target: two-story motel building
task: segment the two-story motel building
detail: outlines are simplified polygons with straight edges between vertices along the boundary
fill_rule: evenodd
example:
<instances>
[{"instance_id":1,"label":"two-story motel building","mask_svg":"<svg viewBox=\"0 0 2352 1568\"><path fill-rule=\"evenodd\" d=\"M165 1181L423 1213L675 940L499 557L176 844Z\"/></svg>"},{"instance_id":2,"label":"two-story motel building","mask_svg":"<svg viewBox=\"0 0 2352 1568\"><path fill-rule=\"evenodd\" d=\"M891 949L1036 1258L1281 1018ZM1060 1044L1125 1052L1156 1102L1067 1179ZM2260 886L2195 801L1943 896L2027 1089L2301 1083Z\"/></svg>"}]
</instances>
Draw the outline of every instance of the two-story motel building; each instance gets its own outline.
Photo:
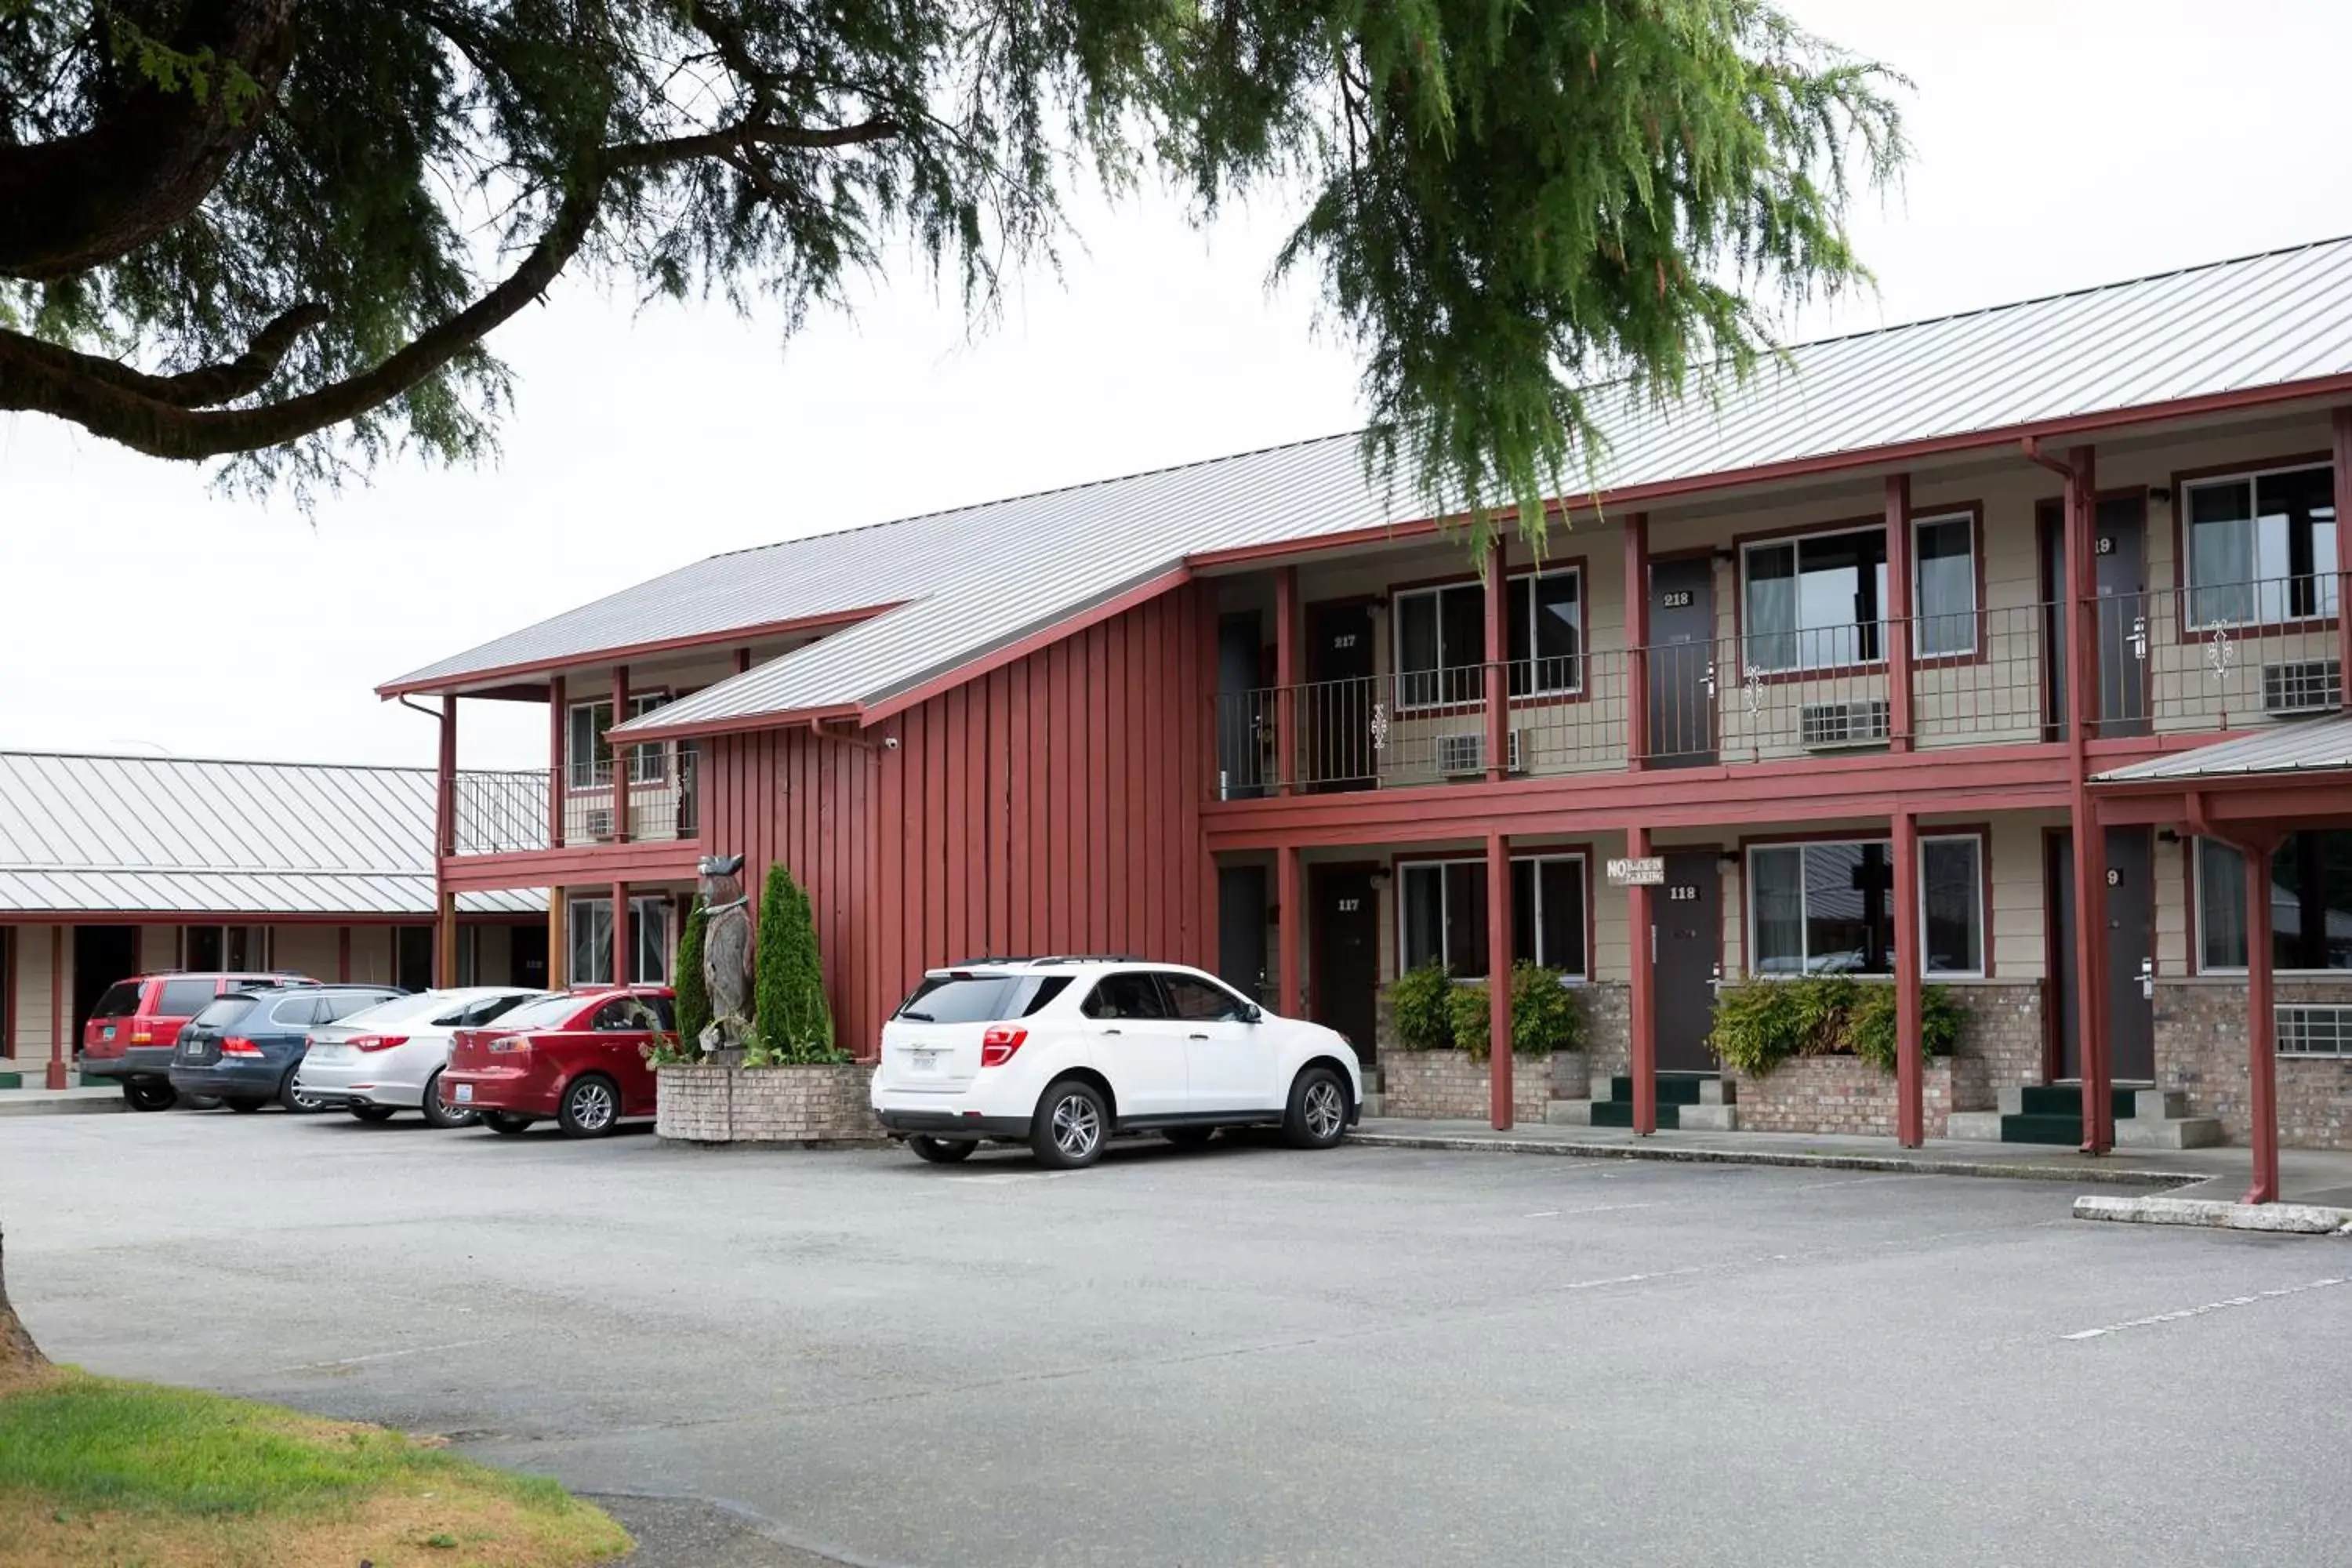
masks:
<instances>
[{"instance_id":1,"label":"two-story motel building","mask_svg":"<svg viewBox=\"0 0 2352 1568\"><path fill-rule=\"evenodd\" d=\"M2274 1182L2274 1141L2352 1147L2352 626L2336 520L2352 471L2352 240L2337 241L1809 345L1717 404L1606 405L1601 489L1562 508L1539 555L1517 534L1485 557L1366 479L1354 437L1309 442L714 557L398 679L382 691L443 698L442 892L554 885L551 957L578 979L656 971L701 850L785 860L811 889L844 1039L870 1055L882 1020L923 968L980 953L1130 951L1204 963L1381 1053L1385 982L1432 956L1473 977L1532 955L1576 978L1591 1021L1588 1060L1553 1072L1496 1054L1481 1111L1671 1124L1691 1094L1657 1091L1716 1066L1706 1042L1713 982L1830 970L1890 977L1900 997L1902 1072L1881 1091L1893 1133L2050 1136L2048 1085L2078 1083L2081 1142L2151 1142L2181 1122L2256 1143L2257 1188ZM475 785L454 774L460 698L545 704L550 765L518 780ZM1969 1020L1948 1062L1917 1050L1920 984L1949 985ZM1746 1085L1754 1126L1829 1126ZM1663 883L1610 886L1606 860L1662 857ZM1584 1072L1622 1080L1590 1100Z\"/></svg>"}]
</instances>

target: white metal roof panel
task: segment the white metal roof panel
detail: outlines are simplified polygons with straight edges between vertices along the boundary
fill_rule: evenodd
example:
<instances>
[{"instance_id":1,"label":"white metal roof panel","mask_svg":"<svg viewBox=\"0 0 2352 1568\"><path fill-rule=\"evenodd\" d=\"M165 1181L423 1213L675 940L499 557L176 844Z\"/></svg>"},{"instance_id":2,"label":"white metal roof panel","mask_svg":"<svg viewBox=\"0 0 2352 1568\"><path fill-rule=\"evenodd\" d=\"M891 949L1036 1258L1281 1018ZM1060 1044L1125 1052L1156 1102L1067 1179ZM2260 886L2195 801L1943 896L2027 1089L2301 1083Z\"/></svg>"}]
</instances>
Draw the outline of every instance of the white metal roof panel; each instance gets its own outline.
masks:
<instances>
[{"instance_id":1,"label":"white metal roof panel","mask_svg":"<svg viewBox=\"0 0 2352 1568\"><path fill-rule=\"evenodd\" d=\"M2172 782L2193 783L2199 780L2317 771L2352 771L2352 715L2291 723L2096 774L2094 784Z\"/></svg>"},{"instance_id":2,"label":"white metal roof panel","mask_svg":"<svg viewBox=\"0 0 2352 1568\"><path fill-rule=\"evenodd\" d=\"M108 910L236 915L424 915L434 911L433 843L435 778L433 770L0 752L0 911ZM461 896L460 907L470 912L531 912L546 908L543 892L522 889Z\"/></svg>"},{"instance_id":3,"label":"white metal roof panel","mask_svg":"<svg viewBox=\"0 0 2352 1568\"><path fill-rule=\"evenodd\" d=\"M1296 542L1418 517L1413 495L1382 493L1367 481L1353 434L716 556L401 678L397 684L448 679L541 658L551 664L630 644L897 603L900 607L780 657L637 721L646 728L735 721L792 711L873 705L1167 572L1192 554L1245 545ZM2053 421L2352 374L2352 238L2336 240L1797 347L1717 402L1697 395L1664 407L1603 388L1593 410L1612 442L1597 475L1604 490L1670 483L1923 441L1968 438Z\"/></svg>"}]
</instances>

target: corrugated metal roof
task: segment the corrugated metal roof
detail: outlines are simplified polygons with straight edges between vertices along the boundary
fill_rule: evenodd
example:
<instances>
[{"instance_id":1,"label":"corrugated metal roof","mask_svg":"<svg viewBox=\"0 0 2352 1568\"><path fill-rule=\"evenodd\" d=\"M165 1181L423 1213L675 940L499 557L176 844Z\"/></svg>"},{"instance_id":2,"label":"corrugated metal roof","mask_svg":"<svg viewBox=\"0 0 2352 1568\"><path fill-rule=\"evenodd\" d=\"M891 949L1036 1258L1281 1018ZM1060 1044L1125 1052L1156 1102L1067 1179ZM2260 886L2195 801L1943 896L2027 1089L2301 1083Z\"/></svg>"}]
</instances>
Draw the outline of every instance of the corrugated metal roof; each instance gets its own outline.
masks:
<instances>
[{"instance_id":1,"label":"corrugated metal roof","mask_svg":"<svg viewBox=\"0 0 2352 1568\"><path fill-rule=\"evenodd\" d=\"M903 600L898 607L707 689L627 727L667 728L812 710L874 706L988 652L1077 615L1204 552L1312 538L1417 518L1415 497L1381 493L1368 482L1351 434L713 557L401 678L404 686L543 659L551 664L632 643L697 635ZM1801 346L1716 403L1697 395L1664 408L1604 389L1593 410L1612 442L1598 476L1604 491L1687 481L1775 464L1848 457L1911 442L1969 438L2068 418L2352 374L2352 239L2340 239Z\"/></svg>"},{"instance_id":2,"label":"corrugated metal roof","mask_svg":"<svg viewBox=\"0 0 2352 1568\"><path fill-rule=\"evenodd\" d=\"M2260 774L2352 770L2352 715L2288 724L2095 774L2094 784L2183 782Z\"/></svg>"},{"instance_id":3,"label":"corrugated metal roof","mask_svg":"<svg viewBox=\"0 0 2352 1568\"><path fill-rule=\"evenodd\" d=\"M0 752L0 911L96 910L269 915L417 915L434 912L433 839L436 773L421 769ZM461 895L460 907L471 912L533 912L546 908L543 892L515 890Z\"/></svg>"}]
</instances>

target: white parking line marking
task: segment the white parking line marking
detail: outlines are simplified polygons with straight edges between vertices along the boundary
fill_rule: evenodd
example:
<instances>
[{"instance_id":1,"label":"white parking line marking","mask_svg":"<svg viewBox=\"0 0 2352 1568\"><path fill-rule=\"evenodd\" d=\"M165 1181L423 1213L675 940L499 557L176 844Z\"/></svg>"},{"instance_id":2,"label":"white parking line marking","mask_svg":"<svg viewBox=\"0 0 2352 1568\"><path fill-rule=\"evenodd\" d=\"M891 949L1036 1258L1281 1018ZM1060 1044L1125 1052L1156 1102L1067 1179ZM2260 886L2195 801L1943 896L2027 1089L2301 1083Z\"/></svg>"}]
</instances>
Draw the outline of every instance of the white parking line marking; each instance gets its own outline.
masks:
<instances>
[{"instance_id":1,"label":"white parking line marking","mask_svg":"<svg viewBox=\"0 0 2352 1568\"><path fill-rule=\"evenodd\" d=\"M2061 1335L2063 1341L2087 1341L2137 1328L2154 1326L2187 1320L2224 1310L2243 1307L2310 1291L2352 1283L2345 1278L2328 1278L2292 1286L2277 1288L2163 1313L2156 1314Z\"/></svg>"},{"instance_id":2,"label":"white parking line marking","mask_svg":"<svg viewBox=\"0 0 2352 1568\"><path fill-rule=\"evenodd\" d=\"M1527 1219L1537 1219L1559 1216L1562 1211L1557 1210L1539 1211L1523 1215Z\"/></svg>"},{"instance_id":3,"label":"white parking line marking","mask_svg":"<svg viewBox=\"0 0 2352 1568\"><path fill-rule=\"evenodd\" d=\"M323 1370L364 1364L388 1360L473 1347L496 1342L493 1337L378 1352L337 1360L317 1362L276 1369L280 1372Z\"/></svg>"}]
</instances>

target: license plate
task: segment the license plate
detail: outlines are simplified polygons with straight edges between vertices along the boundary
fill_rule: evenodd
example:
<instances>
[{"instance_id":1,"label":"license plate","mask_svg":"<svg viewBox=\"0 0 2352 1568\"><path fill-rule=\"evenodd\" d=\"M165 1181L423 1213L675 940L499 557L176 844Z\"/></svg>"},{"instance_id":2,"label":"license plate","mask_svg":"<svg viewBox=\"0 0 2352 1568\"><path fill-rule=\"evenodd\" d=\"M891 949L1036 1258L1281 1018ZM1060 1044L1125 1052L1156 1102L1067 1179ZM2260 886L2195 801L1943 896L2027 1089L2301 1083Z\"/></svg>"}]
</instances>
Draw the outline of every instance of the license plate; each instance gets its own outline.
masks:
<instances>
[{"instance_id":1,"label":"license plate","mask_svg":"<svg viewBox=\"0 0 2352 1568\"><path fill-rule=\"evenodd\" d=\"M462 1103L470 1102L473 1098L473 1085L463 1083L454 1086L456 1102Z\"/></svg>"},{"instance_id":2,"label":"license plate","mask_svg":"<svg viewBox=\"0 0 2352 1568\"><path fill-rule=\"evenodd\" d=\"M915 1050L910 1053L909 1059L910 1072L920 1075L933 1074L939 1071L940 1060L939 1053L921 1050Z\"/></svg>"},{"instance_id":3,"label":"license plate","mask_svg":"<svg viewBox=\"0 0 2352 1568\"><path fill-rule=\"evenodd\" d=\"M338 1045L325 1045L311 1048L307 1054L309 1058L321 1061L339 1061L348 1054L348 1047Z\"/></svg>"},{"instance_id":4,"label":"license plate","mask_svg":"<svg viewBox=\"0 0 2352 1568\"><path fill-rule=\"evenodd\" d=\"M111 1026L105 1026L101 1027L100 1037L102 1041L110 1041L114 1039L116 1035L116 1028Z\"/></svg>"}]
</instances>

